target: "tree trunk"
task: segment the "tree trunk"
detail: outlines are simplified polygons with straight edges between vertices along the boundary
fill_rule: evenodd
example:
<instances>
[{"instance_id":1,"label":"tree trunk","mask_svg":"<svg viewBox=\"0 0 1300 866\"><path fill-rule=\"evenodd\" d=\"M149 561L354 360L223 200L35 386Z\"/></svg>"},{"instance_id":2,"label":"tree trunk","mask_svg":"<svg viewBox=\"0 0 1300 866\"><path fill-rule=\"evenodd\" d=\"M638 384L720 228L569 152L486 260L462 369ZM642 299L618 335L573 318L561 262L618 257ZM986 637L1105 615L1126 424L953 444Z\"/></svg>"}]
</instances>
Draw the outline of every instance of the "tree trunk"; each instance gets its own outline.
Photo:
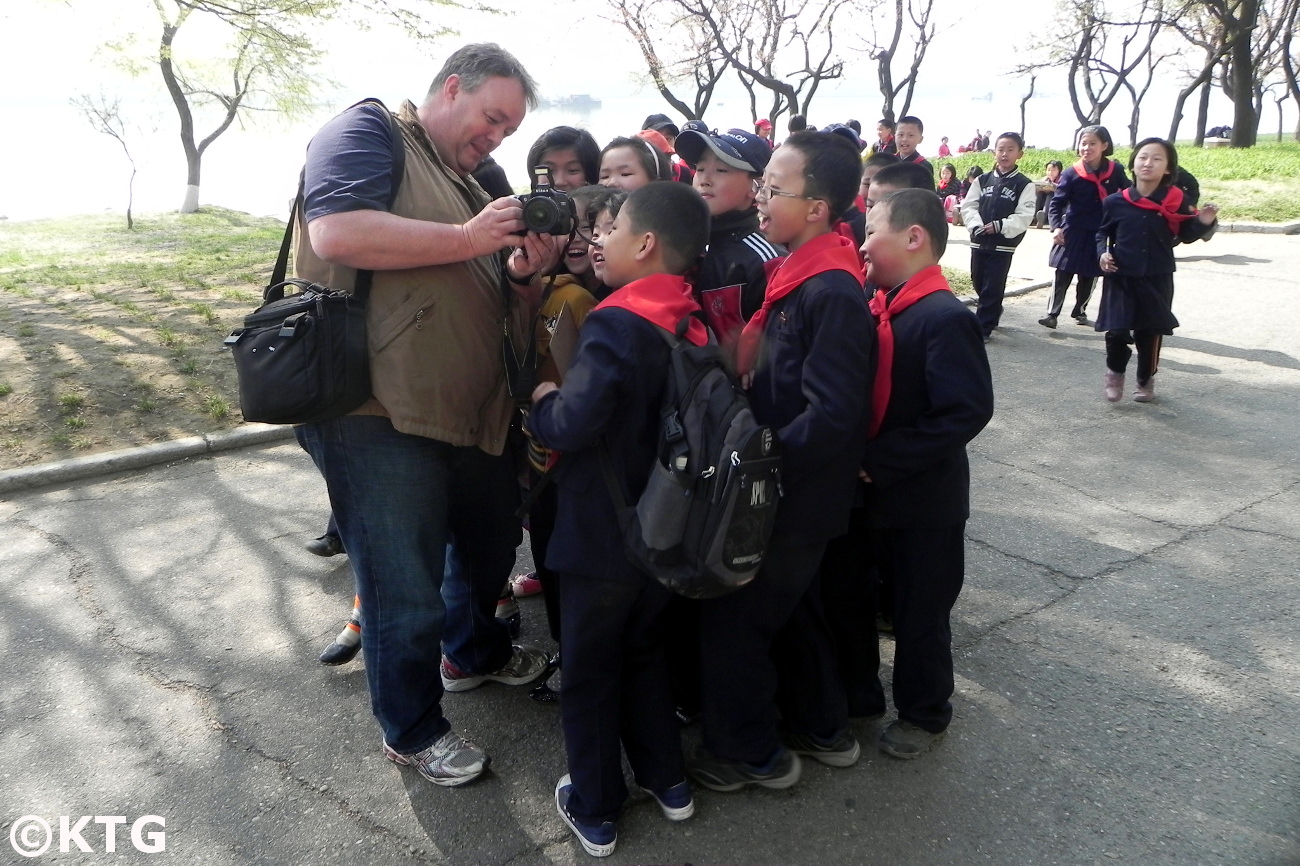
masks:
<instances>
[{"instance_id":1,"label":"tree trunk","mask_svg":"<svg viewBox=\"0 0 1300 866\"><path fill-rule=\"evenodd\" d=\"M1208 121L1209 102L1212 92L1211 82L1207 80L1202 89L1198 106L1197 124L1195 129L1194 142L1195 147L1203 147Z\"/></svg>"},{"instance_id":2,"label":"tree trunk","mask_svg":"<svg viewBox=\"0 0 1300 866\"><path fill-rule=\"evenodd\" d=\"M1231 95L1234 106L1234 123L1230 146L1236 148L1252 147L1256 142L1259 119L1255 111L1253 97L1254 83L1256 77L1251 36L1257 21L1259 4L1258 0L1242 0L1236 32L1230 55L1232 71L1231 82Z\"/></svg>"}]
</instances>

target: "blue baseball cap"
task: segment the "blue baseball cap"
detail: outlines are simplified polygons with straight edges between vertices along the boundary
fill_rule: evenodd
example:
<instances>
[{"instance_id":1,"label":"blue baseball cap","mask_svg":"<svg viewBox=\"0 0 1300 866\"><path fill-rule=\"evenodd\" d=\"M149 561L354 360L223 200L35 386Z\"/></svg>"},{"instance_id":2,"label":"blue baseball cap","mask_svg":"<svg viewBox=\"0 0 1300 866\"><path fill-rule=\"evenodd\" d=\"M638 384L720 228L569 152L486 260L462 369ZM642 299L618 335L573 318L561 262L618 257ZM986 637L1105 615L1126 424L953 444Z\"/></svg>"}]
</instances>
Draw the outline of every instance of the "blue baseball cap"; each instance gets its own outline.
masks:
<instances>
[{"instance_id":1,"label":"blue baseball cap","mask_svg":"<svg viewBox=\"0 0 1300 866\"><path fill-rule=\"evenodd\" d=\"M835 134L839 135L849 141L860 151L864 148L864 143L853 128L843 123L832 123L821 130L821 132Z\"/></svg>"},{"instance_id":2,"label":"blue baseball cap","mask_svg":"<svg viewBox=\"0 0 1300 866\"><path fill-rule=\"evenodd\" d=\"M706 147L727 165L755 174L762 174L772 154L772 148L766 140L747 130L732 128L723 133L711 134L685 129L674 144L677 152L688 165L695 168Z\"/></svg>"}]
</instances>

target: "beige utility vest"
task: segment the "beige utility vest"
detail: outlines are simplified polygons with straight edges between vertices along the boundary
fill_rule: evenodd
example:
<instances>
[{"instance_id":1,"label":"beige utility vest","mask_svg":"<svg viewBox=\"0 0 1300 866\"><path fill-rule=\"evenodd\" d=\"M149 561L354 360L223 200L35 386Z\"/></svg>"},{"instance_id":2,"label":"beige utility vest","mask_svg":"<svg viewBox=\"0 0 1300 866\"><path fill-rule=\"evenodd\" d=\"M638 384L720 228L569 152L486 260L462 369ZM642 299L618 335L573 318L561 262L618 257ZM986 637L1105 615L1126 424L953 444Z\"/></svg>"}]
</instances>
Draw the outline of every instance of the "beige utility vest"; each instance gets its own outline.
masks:
<instances>
[{"instance_id":1,"label":"beige utility vest","mask_svg":"<svg viewBox=\"0 0 1300 866\"><path fill-rule=\"evenodd\" d=\"M388 415L397 431L439 440L457 446L476 446L493 455L503 452L514 404L508 392L502 349L507 306L502 289L503 256L495 254L455 263L404 270L375 272L366 313L373 396L356 414ZM416 107L407 100L397 115L406 147L405 174L391 212L400 216L455 225L468 223L490 200L473 178L460 176L441 159L416 115ZM333 287L352 287L355 281L355 270L326 263L314 253L300 213L296 236L295 271L299 277ZM527 314L513 298L509 305L512 335L527 334Z\"/></svg>"}]
</instances>

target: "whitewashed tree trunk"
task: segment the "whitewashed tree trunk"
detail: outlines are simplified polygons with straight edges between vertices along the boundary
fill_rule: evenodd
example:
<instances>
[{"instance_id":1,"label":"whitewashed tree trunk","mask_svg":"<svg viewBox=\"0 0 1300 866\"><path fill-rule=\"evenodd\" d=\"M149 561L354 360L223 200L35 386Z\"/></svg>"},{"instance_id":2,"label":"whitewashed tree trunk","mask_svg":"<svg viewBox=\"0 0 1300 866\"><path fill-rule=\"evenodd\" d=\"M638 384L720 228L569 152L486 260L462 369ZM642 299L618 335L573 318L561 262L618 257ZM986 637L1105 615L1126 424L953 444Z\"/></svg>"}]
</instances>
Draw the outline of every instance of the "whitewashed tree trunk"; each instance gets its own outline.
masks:
<instances>
[{"instance_id":1,"label":"whitewashed tree trunk","mask_svg":"<svg viewBox=\"0 0 1300 866\"><path fill-rule=\"evenodd\" d=\"M200 187L197 185L187 185L183 204L180 209L180 213L193 213L197 211L199 204L199 193Z\"/></svg>"}]
</instances>

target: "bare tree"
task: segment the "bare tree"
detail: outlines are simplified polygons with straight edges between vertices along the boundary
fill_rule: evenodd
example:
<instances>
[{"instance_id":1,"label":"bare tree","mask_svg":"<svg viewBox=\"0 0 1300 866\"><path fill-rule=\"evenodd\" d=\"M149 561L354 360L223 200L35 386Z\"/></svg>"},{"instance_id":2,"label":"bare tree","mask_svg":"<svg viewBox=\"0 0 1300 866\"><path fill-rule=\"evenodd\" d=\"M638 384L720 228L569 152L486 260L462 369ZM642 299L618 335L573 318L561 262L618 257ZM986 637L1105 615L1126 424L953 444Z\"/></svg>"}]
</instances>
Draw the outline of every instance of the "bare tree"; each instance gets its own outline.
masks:
<instances>
[{"instance_id":1,"label":"bare tree","mask_svg":"<svg viewBox=\"0 0 1300 866\"><path fill-rule=\"evenodd\" d=\"M1215 71L1220 64L1227 50L1221 21L1199 4L1193 3L1188 6L1182 15L1171 21L1171 30L1179 35L1187 42L1201 49L1203 62L1188 73L1191 77L1175 99L1168 140L1176 141L1187 99L1200 90L1204 95L1201 103L1206 107L1198 112L1198 122L1194 137L1195 146L1199 147L1203 143L1209 92Z\"/></svg>"},{"instance_id":2,"label":"bare tree","mask_svg":"<svg viewBox=\"0 0 1300 866\"><path fill-rule=\"evenodd\" d=\"M1028 92L1021 98L1020 105L1020 134L1023 140L1026 133L1026 113L1027 103L1033 98L1036 86L1037 76L1037 72L1031 72Z\"/></svg>"},{"instance_id":3,"label":"bare tree","mask_svg":"<svg viewBox=\"0 0 1300 866\"><path fill-rule=\"evenodd\" d=\"M840 0L680 0L684 8L702 22L731 67L748 86L769 91L772 99L771 120L785 113L796 114L807 109L822 82L842 77L844 64L836 49L834 29L836 17L848 17L855 4Z\"/></svg>"},{"instance_id":4,"label":"bare tree","mask_svg":"<svg viewBox=\"0 0 1300 866\"><path fill-rule=\"evenodd\" d=\"M1223 49L1220 61L1221 81L1225 92L1233 103L1234 111L1231 147L1250 147L1256 142L1258 123L1258 115L1255 109L1256 82L1254 32L1259 20L1261 0L1193 0L1215 19L1222 31ZM1208 94L1202 96L1202 105L1208 104Z\"/></svg>"},{"instance_id":5,"label":"bare tree","mask_svg":"<svg viewBox=\"0 0 1300 866\"><path fill-rule=\"evenodd\" d=\"M1130 115L1128 126L1130 147L1136 147L1142 104L1155 79L1157 68L1171 57L1170 53L1157 54L1152 50L1147 52L1140 81L1141 85L1139 89L1136 74L1123 79L1123 85L1129 93L1131 102Z\"/></svg>"},{"instance_id":6,"label":"bare tree","mask_svg":"<svg viewBox=\"0 0 1300 866\"><path fill-rule=\"evenodd\" d=\"M892 120L910 113L910 107L921 65L937 31L932 19L933 0L893 0L888 42L882 46L876 38L868 49L869 55L876 64L879 90L883 98L882 117ZM895 79L895 61L906 61L906 69ZM905 29L909 36L907 43L910 52L899 53ZM902 94L902 108L896 111L894 105Z\"/></svg>"},{"instance_id":7,"label":"bare tree","mask_svg":"<svg viewBox=\"0 0 1300 866\"><path fill-rule=\"evenodd\" d=\"M132 55L134 37L109 45L125 68L138 72L157 68L179 119L179 134L186 161L186 189L181 212L192 212L198 208L203 158L209 147L238 121L242 123L260 112L293 118L311 110L311 97L318 87L330 83L319 71L324 56L310 35L328 21L345 21L362 30L380 21L395 24L414 40L429 41L453 31L430 22L436 10L444 20L447 6L458 6L458 0L165 0L151 0L161 28L150 59L143 62ZM224 45L215 56L203 56L203 51L181 37L202 28Z\"/></svg>"},{"instance_id":8,"label":"bare tree","mask_svg":"<svg viewBox=\"0 0 1300 866\"><path fill-rule=\"evenodd\" d=\"M643 0L609 0L615 15L613 19L627 30L640 49L650 77L659 93L677 112L690 119L702 118L710 103L715 88L729 69L729 65L715 43L708 39L701 22L677 4ZM669 33L676 37L686 35L680 46L679 56L666 59L661 55L661 43L655 35ZM677 82L685 82L693 92L690 104L673 89Z\"/></svg>"},{"instance_id":9,"label":"bare tree","mask_svg":"<svg viewBox=\"0 0 1300 866\"><path fill-rule=\"evenodd\" d=\"M97 98L84 94L70 99L70 103L84 114L87 120L96 131L111 137L119 143L123 150L131 169L128 185L128 198L126 210L127 230L133 229L133 186L137 171L137 167L126 140L126 125L121 114L120 99L114 98L110 101L102 92Z\"/></svg>"},{"instance_id":10,"label":"bare tree","mask_svg":"<svg viewBox=\"0 0 1300 866\"><path fill-rule=\"evenodd\" d=\"M749 95L753 114L775 120L783 114L805 112L822 82L842 77L844 65L835 37L836 20L849 17L858 0L637 0L607 0L615 20L627 29L641 49L651 78L667 102L687 117L701 117L718 82L727 74L736 74ZM693 106L673 91L674 82L691 80L697 91ZM671 33L671 43L655 37L660 33ZM766 108L759 107L760 98L769 100Z\"/></svg>"},{"instance_id":11,"label":"bare tree","mask_svg":"<svg viewBox=\"0 0 1300 866\"><path fill-rule=\"evenodd\" d=\"M1068 90L1076 117L1081 125L1097 124L1123 87L1126 80L1147 57L1165 21L1164 0L1143 0L1134 21L1116 21L1109 18L1100 0L1086 0L1074 9L1073 39L1064 40L1069 47L1065 60Z\"/></svg>"},{"instance_id":12,"label":"bare tree","mask_svg":"<svg viewBox=\"0 0 1300 866\"><path fill-rule=\"evenodd\" d=\"M1297 126L1294 135L1295 140L1300 141L1300 73L1300 56L1297 56L1293 38L1298 21L1300 6L1299 0L1289 0L1282 30L1281 55L1281 66L1288 94L1295 103L1298 111Z\"/></svg>"}]
</instances>

